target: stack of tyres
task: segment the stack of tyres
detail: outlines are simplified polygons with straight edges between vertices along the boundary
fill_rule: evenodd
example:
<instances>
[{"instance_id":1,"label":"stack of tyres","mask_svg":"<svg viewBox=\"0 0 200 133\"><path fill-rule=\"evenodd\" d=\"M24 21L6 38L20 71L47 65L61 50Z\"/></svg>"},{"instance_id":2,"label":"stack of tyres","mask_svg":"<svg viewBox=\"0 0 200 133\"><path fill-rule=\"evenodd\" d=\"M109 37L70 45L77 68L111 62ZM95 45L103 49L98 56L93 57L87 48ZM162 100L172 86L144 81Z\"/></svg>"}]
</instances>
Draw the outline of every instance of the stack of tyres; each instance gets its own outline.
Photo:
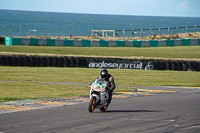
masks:
<instances>
[{"instance_id":1,"label":"stack of tyres","mask_svg":"<svg viewBox=\"0 0 200 133\"><path fill-rule=\"evenodd\" d=\"M36 56L35 59L36 59L34 63L35 63L35 67L40 67L41 65L41 57L40 56Z\"/></svg>"},{"instance_id":2,"label":"stack of tyres","mask_svg":"<svg viewBox=\"0 0 200 133\"><path fill-rule=\"evenodd\" d=\"M34 67L34 59L33 58L35 57L31 56L26 57L28 58L28 66L30 67Z\"/></svg>"},{"instance_id":3,"label":"stack of tyres","mask_svg":"<svg viewBox=\"0 0 200 133\"><path fill-rule=\"evenodd\" d=\"M88 59L84 57L83 56L82 61L81 67L87 67L88 65L87 60Z\"/></svg>"},{"instance_id":4,"label":"stack of tyres","mask_svg":"<svg viewBox=\"0 0 200 133\"><path fill-rule=\"evenodd\" d=\"M171 70L175 70L173 71L177 70L177 65L175 61L171 61Z\"/></svg>"},{"instance_id":5,"label":"stack of tyres","mask_svg":"<svg viewBox=\"0 0 200 133\"><path fill-rule=\"evenodd\" d=\"M5 57L6 56L2 55L0 57L0 65L4 66L5 64Z\"/></svg>"},{"instance_id":6,"label":"stack of tyres","mask_svg":"<svg viewBox=\"0 0 200 133\"><path fill-rule=\"evenodd\" d=\"M78 65L78 67L82 67L83 63L82 61L83 61L81 57L77 57L79 62Z\"/></svg>"},{"instance_id":7,"label":"stack of tyres","mask_svg":"<svg viewBox=\"0 0 200 133\"><path fill-rule=\"evenodd\" d=\"M187 71L188 69L188 67L185 61L180 62L182 63L182 69L183 71Z\"/></svg>"},{"instance_id":8,"label":"stack of tyres","mask_svg":"<svg viewBox=\"0 0 200 133\"><path fill-rule=\"evenodd\" d=\"M200 71L200 62L196 62L197 66L197 71Z\"/></svg>"},{"instance_id":9,"label":"stack of tyres","mask_svg":"<svg viewBox=\"0 0 200 133\"><path fill-rule=\"evenodd\" d=\"M53 61L52 59L53 63L52 61L52 67L58 67L58 57L53 57Z\"/></svg>"},{"instance_id":10,"label":"stack of tyres","mask_svg":"<svg viewBox=\"0 0 200 133\"><path fill-rule=\"evenodd\" d=\"M89 63L89 57L86 57L84 58L86 62L85 61L85 66L88 67Z\"/></svg>"},{"instance_id":11,"label":"stack of tyres","mask_svg":"<svg viewBox=\"0 0 200 133\"><path fill-rule=\"evenodd\" d=\"M196 62L193 61L193 62L188 61L187 63L188 67L188 70L191 71L196 71L197 70L197 66Z\"/></svg>"},{"instance_id":12,"label":"stack of tyres","mask_svg":"<svg viewBox=\"0 0 200 133\"><path fill-rule=\"evenodd\" d=\"M78 57L79 59L79 66L77 67L87 67L87 62L85 58L83 57Z\"/></svg>"},{"instance_id":13,"label":"stack of tyres","mask_svg":"<svg viewBox=\"0 0 200 133\"><path fill-rule=\"evenodd\" d=\"M159 70L160 68L160 66L159 61L155 60L154 62L153 60L154 66L154 70Z\"/></svg>"},{"instance_id":14,"label":"stack of tyres","mask_svg":"<svg viewBox=\"0 0 200 133\"><path fill-rule=\"evenodd\" d=\"M23 58L22 62L22 66L28 66L28 57L26 56L22 56L22 60Z\"/></svg>"},{"instance_id":15,"label":"stack of tyres","mask_svg":"<svg viewBox=\"0 0 200 133\"><path fill-rule=\"evenodd\" d=\"M85 61L84 57L80 57L80 67L85 67Z\"/></svg>"},{"instance_id":16,"label":"stack of tyres","mask_svg":"<svg viewBox=\"0 0 200 133\"><path fill-rule=\"evenodd\" d=\"M158 70L163 70L164 66L164 64L162 60L159 60L158 63Z\"/></svg>"},{"instance_id":17,"label":"stack of tyres","mask_svg":"<svg viewBox=\"0 0 200 133\"><path fill-rule=\"evenodd\" d=\"M159 70L166 70L165 64L164 61L160 60L159 62L160 66Z\"/></svg>"},{"instance_id":18,"label":"stack of tyres","mask_svg":"<svg viewBox=\"0 0 200 133\"><path fill-rule=\"evenodd\" d=\"M198 66L197 62L193 61L192 62L193 65L194 71L198 71Z\"/></svg>"},{"instance_id":19,"label":"stack of tyres","mask_svg":"<svg viewBox=\"0 0 200 133\"><path fill-rule=\"evenodd\" d=\"M0 37L0 44L5 44L5 37Z\"/></svg>"},{"instance_id":20,"label":"stack of tyres","mask_svg":"<svg viewBox=\"0 0 200 133\"><path fill-rule=\"evenodd\" d=\"M40 62L39 66L42 67L46 66L45 65L45 62L43 61L45 61L43 56L40 56L39 58Z\"/></svg>"},{"instance_id":21,"label":"stack of tyres","mask_svg":"<svg viewBox=\"0 0 200 133\"><path fill-rule=\"evenodd\" d=\"M195 66L197 66L195 61L190 62L191 64L192 70L195 71L197 70L197 67Z\"/></svg>"},{"instance_id":22,"label":"stack of tyres","mask_svg":"<svg viewBox=\"0 0 200 133\"><path fill-rule=\"evenodd\" d=\"M23 56L19 56L18 59L19 60L17 64L19 65L17 66L24 66L22 65L23 61Z\"/></svg>"},{"instance_id":23,"label":"stack of tyres","mask_svg":"<svg viewBox=\"0 0 200 133\"><path fill-rule=\"evenodd\" d=\"M180 71L184 70L182 68L182 65L180 61L175 61L176 66L176 70Z\"/></svg>"},{"instance_id":24,"label":"stack of tyres","mask_svg":"<svg viewBox=\"0 0 200 133\"><path fill-rule=\"evenodd\" d=\"M102 62L103 61L102 58L90 58L90 61L93 62Z\"/></svg>"},{"instance_id":25,"label":"stack of tyres","mask_svg":"<svg viewBox=\"0 0 200 133\"><path fill-rule=\"evenodd\" d=\"M3 58L1 54L0 57L0 64L2 67L4 63L3 62Z\"/></svg>"},{"instance_id":26,"label":"stack of tyres","mask_svg":"<svg viewBox=\"0 0 200 133\"><path fill-rule=\"evenodd\" d=\"M6 63L5 59L6 61L6 56L4 55L2 55L1 58L2 65L5 66L6 65L5 61Z\"/></svg>"},{"instance_id":27,"label":"stack of tyres","mask_svg":"<svg viewBox=\"0 0 200 133\"><path fill-rule=\"evenodd\" d=\"M50 61L49 57L43 57L44 63L44 67L49 67L50 65Z\"/></svg>"},{"instance_id":28,"label":"stack of tyres","mask_svg":"<svg viewBox=\"0 0 200 133\"><path fill-rule=\"evenodd\" d=\"M188 71L193 71L194 69L193 64L191 62L187 61L186 63L188 67Z\"/></svg>"},{"instance_id":29,"label":"stack of tyres","mask_svg":"<svg viewBox=\"0 0 200 133\"><path fill-rule=\"evenodd\" d=\"M70 67L70 64L69 66L70 62L70 61L68 57L65 57L66 63L66 67Z\"/></svg>"},{"instance_id":30,"label":"stack of tyres","mask_svg":"<svg viewBox=\"0 0 200 133\"><path fill-rule=\"evenodd\" d=\"M171 70L171 63L169 61L165 61L165 64L166 68L165 66L166 70Z\"/></svg>"},{"instance_id":31,"label":"stack of tyres","mask_svg":"<svg viewBox=\"0 0 200 133\"><path fill-rule=\"evenodd\" d=\"M55 57L56 59L56 67L61 67L62 66L61 57Z\"/></svg>"},{"instance_id":32,"label":"stack of tyres","mask_svg":"<svg viewBox=\"0 0 200 133\"><path fill-rule=\"evenodd\" d=\"M17 58L16 66L22 66L22 63L21 56L16 56Z\"/></svg>"},{"instance_id":33,"label":"stack of tyres","mask_svg":"<svg viewBox=\"0 0 200 133\"><path fill-rule=\"evenodd\" d=\"M15 56L10 56L10 65L13 66L17 66L17 57Z\"/></svg>"},{"instance_id":34,"label":"stack of tyres","mask_svg":"<svg viewBox=\"0 0 200 133\"><path fill-rule=\"evenodd\" d=\"M33 56L32 59L33 68L34 67L39 66L39 60L37 56Z\"/></svg>"},{"instance_id":35,"label":"stack of tyres","mask_svg":"<svg viewBox=\"0 0 200 133\"><path fill-rule=\"evenodd\" d=\"M11 57L9 56L5 56L4 58L4 62L5 66L10 66L11 64Z\"/></svg>"},{"instance_id":36,"label":"stack of tyres","mask_svg":"<svg viewBox=\"0 0 200 133\"><path fill-rule=\"evenodd\" d=\"M74 57L68 57L69 68L70 67L75 67L75 61Z\"/></svg>"},{"instance_id":37,"label":"stack of tyres","mask_svg":"<svg viewBox=\"0 0 200 133\"><path fill-rule=\"evenodd\" d=\"M3 56L3 61L5 66L7 66L9 62L9 60L8 56Z\"/></svg>"},{"instance_id":38,"label":"stack of tyres","mask_svg":"<svg viewBox=\"0 0 200 133\"><path fill-rule=\"evenodd\" d=\"M67 67L68 62L67 64L67 58L64 56L60 57L61 59L61 67Z\"/></svg>"},{"instance_id":39,"label":"stack of tyres","mask_svg":"<svg viewBox=\"0 0 200 133\"><path fill-rule=\"evenodd\" d=\"M56 57L49 57L50 65L52 67L56 67Z\"/></svg>"},{"instance_id":40,"label":"stack of tyres","mask_svg":"<svg viewBox=\"0 0 200 133\"><path fill-rule=\"evenodd\" d=\"M98 65L101 65L103 61L106 63L117 63L115 62L126 63L132 63L136 61L138 61L133 59L112 58L103 58L83 57L70 57L66 56L58 57L38 56L13 55L13 56L4 55L0 55L0 65L5 66L19 66L38 67L89 67L89 63L101 63ZM179 60L173 61L153 60L137 60L142 62L143 62L145 67L149 62L153 62L154 66L154 70L169 70L188 71L200 71L200 62L194 61L177 61ZM104 66L100 66L98 67L102 67ZM109 64L108 65L109 68Z\"/></svg>"},{"instance_id":41,"label":"stack of tyres","mask_svg":"<svg viewBox=\"0 0 200 133\"><path fill-rule=\"evenodd\" d=\"M80 67L80 61L81 61L79 57L74 57L75 62L74 67Z\"/></svg>"},{"instance_id":42,"label":"stack of tyres","mask_svg":"<svg viewBox=\"0 0 200 133\"><path fill-rule=\"evenodd\" d=\"M155 60L154 63L154 70L160 70L160 65L159 60Z\"/></svg>"}]
</instances>

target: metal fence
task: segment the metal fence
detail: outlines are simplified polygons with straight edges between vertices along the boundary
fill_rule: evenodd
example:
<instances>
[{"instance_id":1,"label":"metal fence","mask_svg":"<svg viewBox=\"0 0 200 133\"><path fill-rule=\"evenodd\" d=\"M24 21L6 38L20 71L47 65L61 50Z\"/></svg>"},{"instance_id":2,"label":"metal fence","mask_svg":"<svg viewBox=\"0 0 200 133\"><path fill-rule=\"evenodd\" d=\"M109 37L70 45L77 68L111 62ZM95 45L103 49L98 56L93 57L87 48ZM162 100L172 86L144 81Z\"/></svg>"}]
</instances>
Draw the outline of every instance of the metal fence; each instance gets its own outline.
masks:
<instances>
[{"instance_id":1,"label":"metal fence","mask_svg":"<svg viewBox=\"0 0 200 133\"><path fill-rule=\"evenodd\" d=\"M131 29L115 30L93 30L92 28L92 36L111 37L121 37L132 36L133 38L135 37L139 37L148 36L157 35L161 36L163 34L171 35L173 34L184 33L195 32L200 31L200 26L196 26L196 25L194 26L179 27L175 27L159 28L142 29Z\"/></svg>"}]
</instances>

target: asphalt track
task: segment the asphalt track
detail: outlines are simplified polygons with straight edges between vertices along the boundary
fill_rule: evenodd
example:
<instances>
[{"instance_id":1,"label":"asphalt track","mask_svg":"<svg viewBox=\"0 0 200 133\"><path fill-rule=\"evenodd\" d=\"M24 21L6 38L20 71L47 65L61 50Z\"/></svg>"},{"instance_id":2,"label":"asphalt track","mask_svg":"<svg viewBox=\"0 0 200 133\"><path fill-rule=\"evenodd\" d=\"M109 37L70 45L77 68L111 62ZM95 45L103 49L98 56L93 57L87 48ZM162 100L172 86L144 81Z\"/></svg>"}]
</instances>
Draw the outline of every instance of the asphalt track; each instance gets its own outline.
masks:
<instances>
[{"instance_id":1,"label":"asphalt track","mask_svg":"<svg viewBox=\"0 0 200 133\"><path fill-rule=\"evenodd\" d=\"M145 133L200 133L200 88L162 87L154 87L136 87L142 89L151 89L162 90L179 91L175 93L165 94L161 94L150 96L146 96L126 98L119 99L115 98L113 99L111 104L106 112L100 112L99 110L95 110L93 113L89 113L87 109L88 105L88 102L67 106L59 106L51 108L47 108L35 110L15 112L11 113L1 114L0 117L0 133L83 133L102 132L106 133L110 132L123 133L136 133L140 132Z\"/></svg>"}]
</instances>

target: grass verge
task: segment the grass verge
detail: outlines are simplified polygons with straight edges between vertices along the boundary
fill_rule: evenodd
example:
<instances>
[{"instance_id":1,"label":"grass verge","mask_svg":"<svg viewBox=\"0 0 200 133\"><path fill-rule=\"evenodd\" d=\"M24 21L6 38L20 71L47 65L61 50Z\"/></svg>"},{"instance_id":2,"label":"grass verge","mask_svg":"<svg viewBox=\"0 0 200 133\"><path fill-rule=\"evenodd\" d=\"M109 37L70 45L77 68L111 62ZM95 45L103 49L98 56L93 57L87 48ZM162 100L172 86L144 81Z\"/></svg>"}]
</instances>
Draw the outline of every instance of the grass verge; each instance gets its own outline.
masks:
<instances>
[{"instance_id":1,"label":"grass verge","mask_svg":"<svg viewBox=\"0 0 200 133\"><path fill-rule=\"evenodd\" d=\"M84 56L104 56L109 57L107 56L116 57L137 58L164 58L191 59L200 59L200 46L185 46L165 47L145 47L141 48L131 47L63 47L37 46L0 46L0 54L15 54L20 53L29 55L30 54L54 55L60 56L67 55L74 55L79 56L77 55Z\"/></svg>"},{"instance_id":2,"label":"grass verge","mask_svg":"<svg viewBox=\"0 0 200 133\"><path fill-rule=\"evenodd\" d=\"M71 82L86 83L90 83L99 75L100 71L100 69L88 68L69 68L41 67L5 67L1 66L0 69L0 74L1 72L0 79L2 80L23 81L37 81L58 82ZM148 71L144 70L122 69L108 69L110 74L114 76L116 84L125 85L129 85L150 86L163 86L167 85L180 86L200 86L199 82L200 76L200 72L192 71L191 72L185 71L160 71L154 70Z\"/></svg>"},{"instance_id":3,"label":"grass verge","mask_svg":"<svg viewBox=\"0 0 200 133\"><path fill-rule=\"evenodd\" d=\"M91 83L99 75L100 69L84 68L70 68L40 67L0 67L0 74L1 72L0 78L1 80L20 81L18 82L0 82L0 102L25 99L33 99L54 98L58 98L62 97L84 95L88 95L90 88L85 86L58 84L37 83L33 82L23 82L26 81L37 81L60 82L70 82L87 83ZM124 69L108 69L110 73L114 76L116 84L123 85L153 86L185 86L200 87L199 81L200 77L200 72L176 71L158 71L154 70L152 71ZM115 92L124 91L132 91L136 89L122 86L115 89Z\"/></svg>"},{"instance_id":4,"label":"grass verge","mask_svg":"<svg viewBox=\"0 0 200 133\"><path fill-rule=\"evenodd\" d=\"M74 85L58 84L54 84L38 83L20 82L0 82L0 102L16 101L20 100L31 99L40 99L59 98L72 96L89 95L89 92L90 88L85 86ZM123 87L120 87L116 88L115 92L124 91L132 91L136 90L135 88Z\"/></svg>"}]
</instances>

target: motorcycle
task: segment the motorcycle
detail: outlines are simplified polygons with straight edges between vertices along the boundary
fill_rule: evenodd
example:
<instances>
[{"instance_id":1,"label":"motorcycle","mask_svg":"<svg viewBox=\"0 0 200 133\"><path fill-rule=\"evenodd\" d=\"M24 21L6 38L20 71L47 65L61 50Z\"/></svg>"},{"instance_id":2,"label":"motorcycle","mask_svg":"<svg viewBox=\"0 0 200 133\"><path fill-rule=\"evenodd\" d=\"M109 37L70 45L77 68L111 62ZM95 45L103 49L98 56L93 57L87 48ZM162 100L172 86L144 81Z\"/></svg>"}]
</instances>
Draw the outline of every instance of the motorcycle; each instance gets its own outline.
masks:
<instances>
[{"instance_id":1,"label":"motorcycle","mask_svg":"<svg viewBox=\"0 0 200 133\"><path fill-rule=\"evenodd\" d=\"M106 111L106 110L108 106L107 102L108 102L109 97L108 90L108 82L102 79L97 79L91 84L90 95L90 100L89 104L88 109L89 112L93 112L96 108L99 108L102 112Z\"/></svg>"}]
</instances>

